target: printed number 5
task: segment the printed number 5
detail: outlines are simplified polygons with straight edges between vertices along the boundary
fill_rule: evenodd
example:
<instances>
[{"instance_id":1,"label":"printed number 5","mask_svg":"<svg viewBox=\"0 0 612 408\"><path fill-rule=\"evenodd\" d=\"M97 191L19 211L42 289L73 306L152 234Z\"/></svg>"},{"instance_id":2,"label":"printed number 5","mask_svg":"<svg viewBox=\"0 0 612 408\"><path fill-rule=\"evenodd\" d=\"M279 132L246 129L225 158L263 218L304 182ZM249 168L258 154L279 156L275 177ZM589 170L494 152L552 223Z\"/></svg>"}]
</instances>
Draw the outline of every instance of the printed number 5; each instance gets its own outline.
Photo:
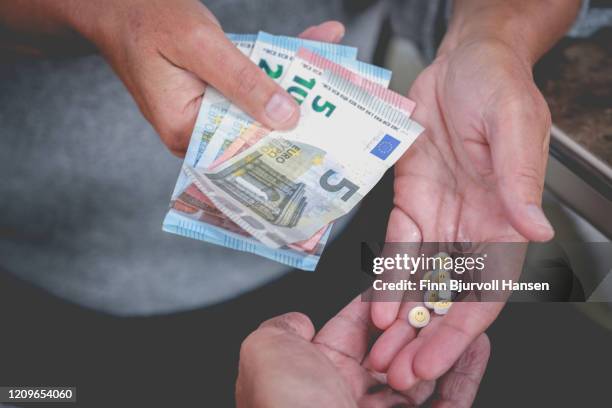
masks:
<instances>
[{"instance_id":1,"label":"printed number 5","mask_svg":"<svg viewBox=\"0 0 612 408\"><path fill-rule=\"evenodd\" d=\"M358 191L359 187L355 184L344 178L337 184L330 184L329 179L337 173L333 170L329 170L325 173L324 173L320 179L320 184L323 189L330 192L339 192L342 188L346 188L349 190L340 198L346 202Z\"/></svg>"},{"instance_id":2,"label":"printed number 5","mask_svg":"<svg viewBox=\"0 0 612 408\"><path fill-rule=\"evenodd\" d=\"M320 104L321 96L316 96L318 97L315 97L312 104L312 108L317 112L323 112L326 110L328 111L325 113L326 117L330 117L334 110L337 107L329 102L325 102L322 104Z\"/></svg>"}]
</instances>

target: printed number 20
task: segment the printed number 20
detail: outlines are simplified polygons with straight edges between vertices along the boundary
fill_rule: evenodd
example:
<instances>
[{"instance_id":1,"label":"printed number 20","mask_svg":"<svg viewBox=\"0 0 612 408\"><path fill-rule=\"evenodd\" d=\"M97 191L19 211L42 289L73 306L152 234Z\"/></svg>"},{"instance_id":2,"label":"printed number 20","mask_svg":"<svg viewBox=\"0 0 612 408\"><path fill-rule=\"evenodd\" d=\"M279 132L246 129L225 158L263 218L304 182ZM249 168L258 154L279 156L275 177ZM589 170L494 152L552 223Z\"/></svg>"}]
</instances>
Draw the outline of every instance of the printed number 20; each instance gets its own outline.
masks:
<instances>
[{"instance_id":1,"label":"printed number 20","mask_svg":"<svg viewBox=\"0 0 612 408\"><path fill-rule=\"evenodd\" d=\"M262 59L261 59L259 63L259 67L270 77L273 79L276 79L280 78L283 72L283 66L278 64L276 70L273 70L269 65L266 60Z\"/></svg>"}]
</instances>

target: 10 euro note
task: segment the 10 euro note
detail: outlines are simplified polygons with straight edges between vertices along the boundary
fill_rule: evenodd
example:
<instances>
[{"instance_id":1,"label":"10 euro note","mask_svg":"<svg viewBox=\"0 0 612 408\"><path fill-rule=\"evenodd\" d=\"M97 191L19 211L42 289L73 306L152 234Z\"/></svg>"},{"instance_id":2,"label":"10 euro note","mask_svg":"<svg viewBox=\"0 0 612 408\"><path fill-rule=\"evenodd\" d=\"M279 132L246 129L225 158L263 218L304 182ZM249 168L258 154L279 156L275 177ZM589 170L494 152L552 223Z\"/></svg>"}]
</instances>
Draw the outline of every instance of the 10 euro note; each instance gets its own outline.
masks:
<instances>
[{"instance_id":1,"label":"10 euro note","mask_svg":"<svg viewBox=\"0 0 612 408\"><path fill-rule=\"evenodd\" d=\"M389 99L404 98L386 89L367 89L331 70L326 71L322 78L313 73L313 64L303 58L296 58L281 85L287 90L290 86L302 87L300 126L288 132L271 132L251 147L210 171L203 171L189 166L184 169L204 194L231 220L269 247L277 248L308 239L327 224L350 211L371 189L414 141L422 131L422 127L410 119L406 112L389 103Z\"/></svg>"}]
</instances>

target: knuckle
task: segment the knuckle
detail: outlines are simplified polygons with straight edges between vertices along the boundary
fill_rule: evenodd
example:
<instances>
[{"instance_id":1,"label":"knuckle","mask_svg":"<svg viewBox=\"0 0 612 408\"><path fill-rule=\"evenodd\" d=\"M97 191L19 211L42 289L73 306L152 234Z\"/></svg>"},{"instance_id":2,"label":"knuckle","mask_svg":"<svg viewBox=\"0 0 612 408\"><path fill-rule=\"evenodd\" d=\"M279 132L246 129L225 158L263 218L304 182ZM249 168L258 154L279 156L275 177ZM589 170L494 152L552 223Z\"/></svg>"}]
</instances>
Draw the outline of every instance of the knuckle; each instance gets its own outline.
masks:
<instances>
[{"instance_id":1,"label":"knuckle","mask_svg":"<svg viewBox=\"0 0 612 408\"><path fill-rule=\"evenodd\" d=\"M543 191L544 185L544 179L539 169L532 165L522 165L516 172L513 177L521 184L531 187L534 191L539 192Z\"/></svg>"},{"instance_id":2,"label":"knuckle","mask_svg":"<svg viewBox=\"0 0 612 408\"><path fill-rule=\"evenodd\" d=\"M233 96L238 99L245 98L253 94L261 80L261 72L257 67L249 62L236 70L235 73L232 92Z\"/></svg>"},{"instance_id":3,"label":"knuckle","mask_svg":"<svg viewBox=\"0 0 612 408\"><path fill-rule=\"evenodd\" d=\"M156 117L155 127L167 148L174 153L179 154L185 151L187 147L189 127L187 125L185 116L180 112L170 109L166 109L159 112Z\"/></svg>"},{"instance_id":4,"label":"knuckle","mask_svg":"<svg viewBox=\"0 0 612 408\"><path fill-rule=\"evenodd\" d=\"M197 49L201 47L209 41L210 37L210 31L209 27L205 24L199 22L192 25L189 29L189 39L193 46Z\"/></svg>"},{"instance_id":5,"label":"knuckle","mask_svg":"<svg viewBox=\"0 0 612 408\"><path fill-rule=\"evenodd\" d=\"M302 313L298 312L290 312L271 319L261 324L261 328L269 327L279 329L285 332L296 334L303 332L314 330L314 327L310 319Z\"/></svg>"},{"instance_id":6,"label":"knuckle","mask_svg":"<svg viewBox=\"0 0 612 408\"><path fill-rule=\"evenodd\" d=\"M250 356L257 352L258 347L257 344L259 343L258 339L258 335L257 330L246 337L241 344L240 348L239 357L241 361L247 360Z\"/></svg>"}]
</instances>

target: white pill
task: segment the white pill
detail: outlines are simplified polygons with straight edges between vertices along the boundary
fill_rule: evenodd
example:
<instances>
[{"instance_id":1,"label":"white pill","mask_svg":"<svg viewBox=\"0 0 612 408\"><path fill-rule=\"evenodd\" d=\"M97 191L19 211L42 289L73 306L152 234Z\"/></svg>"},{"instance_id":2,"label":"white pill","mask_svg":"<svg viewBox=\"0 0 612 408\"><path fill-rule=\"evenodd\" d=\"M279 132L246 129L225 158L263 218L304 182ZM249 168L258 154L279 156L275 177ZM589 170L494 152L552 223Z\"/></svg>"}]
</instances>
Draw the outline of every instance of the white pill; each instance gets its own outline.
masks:
<instances>
[{"instance_id":1,"label":"white pill","mask_svg":"<svg viewBox=\"0 0 612 408\"><path fill-rule=\"evenodd\" d=\"M409 323L415 328L423 328L429 323L430 319L430 314L428 309L422 306L417 306L410 310L408 318Z\"/></svg>"},{"instance_id":2,"label":"white pill","mask_svg":"<svg viewBox=\"0 0 612 408\"><path fill-rule=\"evenodd\" d=\"M438 295L436 291L435 291L430 290L425 292L424 297L424 302L425 306L429 309L434 309L434 304L439 300Z\"/></svg>"},{"instance_id":3,"label":"white pill","mask_svg":"<svg viewBox=\"0 0 612 408\"><path fill-rule=\"evenodd\" d=\"M451 301L453 297L453 292L449 290L438 290L437 293L438 301Z\"/></svg>"},{"instance_id":4,"label":"white pill","mask_svg":"<svg viewBox=\"0 0 612 408\"><path fill-rule=\"evenodd\" d=\"M443 270L437 271L435 277L437 282L440 283L445 283L447 286L450 285L451 275L450 271Z\"/></svg>"},{"instance_id":5,"label":"white pill","mask_svg":"<svg viewBox=\"0 0 612 408\"><path fill-rule=\"evenodd\" d=\"M422 280L423 281L433 281L435 280L435 276L434 271L428 271L423 275Z\"/></svg>"},{"instance_id":6,"label":"white pill","mask_svg":"<svg viewBox=\"0 0 612 408\"><path fill-rule=\"evenodd\" d=\"M434 312L439 315L445 315L451 307L452 306L452 302L448 301L439 301L434 303Z\"/></svg>"}]
</instances>

